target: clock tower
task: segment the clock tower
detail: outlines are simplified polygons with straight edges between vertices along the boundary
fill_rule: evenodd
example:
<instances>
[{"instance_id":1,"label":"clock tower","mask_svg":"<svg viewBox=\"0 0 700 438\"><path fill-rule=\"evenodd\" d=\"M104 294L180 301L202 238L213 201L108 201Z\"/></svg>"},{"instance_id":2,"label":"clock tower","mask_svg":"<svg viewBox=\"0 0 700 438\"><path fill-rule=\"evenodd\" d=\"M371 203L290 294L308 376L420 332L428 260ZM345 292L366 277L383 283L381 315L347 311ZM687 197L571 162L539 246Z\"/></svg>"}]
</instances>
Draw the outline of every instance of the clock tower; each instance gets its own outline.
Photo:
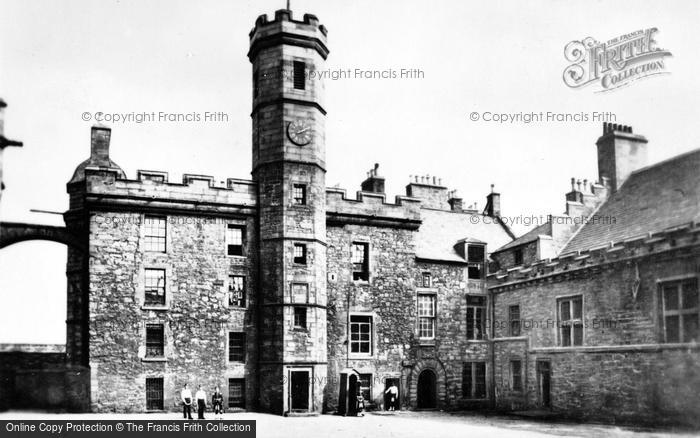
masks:
<instances>
[{"instance_id":1,"label":"clock tower","mask_svg":"<svg viewBox=\"0 0 700 438\"><path fill-rule=\"evenodd\" d=\"M277 10L273 21L269 21L266 15L259 16L250 35L249 59L252 64L253 81L252 130L252 177L257 182L259 217L258 229L259 253L258 315L259 333L258 345L259 409L278 414L320 412L323 406L323 390L326 383L327 362L326 303L325 117L323 84L314 73L321 70L329 52L326 46L326 30L313 15L305 14L302 21L293 19L291 10Z\"/></svg>"}]
</instances>

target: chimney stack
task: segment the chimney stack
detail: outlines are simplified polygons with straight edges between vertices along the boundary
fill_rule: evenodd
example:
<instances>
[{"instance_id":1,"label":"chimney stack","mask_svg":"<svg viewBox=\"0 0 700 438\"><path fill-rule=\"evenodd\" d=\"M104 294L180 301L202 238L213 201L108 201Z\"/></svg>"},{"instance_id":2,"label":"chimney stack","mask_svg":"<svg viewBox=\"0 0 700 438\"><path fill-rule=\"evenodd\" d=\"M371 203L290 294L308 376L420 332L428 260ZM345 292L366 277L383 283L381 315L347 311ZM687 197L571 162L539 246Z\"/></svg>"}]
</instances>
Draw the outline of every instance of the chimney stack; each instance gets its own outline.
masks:
<instances>
[{"instance_id":1,"label":"chimney stack","mask_svg":"<svg viewBox=\"0 0 700 438\"><path fill-rule=\"evenodd\" d=\"M609 188L611 192L617 191L631 173L647 165L647 146L648 140L642 135L634 134L631 126L608 123L603 123L603 135L597 140L599 182L609 180Z\"/></svg>"},{"instance_id":2,"label":"chimney stack","mask_svg":"<svg viewBox=\"0 0 700 438\"><path fill-rule=\"evenodd\" d=\"M381 194L385 193L385 179L378 174L378 170L379 164L375 162L374 168L369 171L367 179L361 183L361 190L364 192L379 193Z\"/></svg>"},{"instance_id":3,"label":"chimney stack","mask_svg":"<svg viewBox=\"0 0 700 438\"><path fill-rule=\"evenodd\" d=\"M91 160L95 165L104 166L109 166L109 150L111 133L111 129L108 127L100 125L94 125L91 130Z\"/></svg>"},{"instance_id":4,"label":"chimney stack","mask_svg":"<svg viewBox=\"0 0 700 438\"><path fill-rule=\"evenodd\" d=\"M458 212L462 212L463 210L463 200L462 198L458 196L457 190L453 190L448 193L448 202L452 211Z\"/></svg>"},{"instance_id":5,"label":"chimney stack","mask_svg":"<svg viewBox=\"0 0 700 438\"><path fill-rule=\"evenodd\" d=\"M500 194L495 192L494 191L494 184L491 184L491 192L487 197L486 207L485 208L484 213L489 216L494 217L500 217L501 213L501 209Z\"/></svg>"}]
</instances>

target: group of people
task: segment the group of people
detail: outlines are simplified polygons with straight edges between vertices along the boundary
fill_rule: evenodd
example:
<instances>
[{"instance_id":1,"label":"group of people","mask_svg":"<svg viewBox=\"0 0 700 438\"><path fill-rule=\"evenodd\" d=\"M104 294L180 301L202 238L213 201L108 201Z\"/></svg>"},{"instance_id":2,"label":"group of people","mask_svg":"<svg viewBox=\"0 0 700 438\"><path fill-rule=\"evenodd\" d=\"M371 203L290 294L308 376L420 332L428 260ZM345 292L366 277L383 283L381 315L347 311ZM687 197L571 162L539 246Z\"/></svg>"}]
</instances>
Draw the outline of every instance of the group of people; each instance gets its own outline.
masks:
<instances>
[{"instance_id":1,"label":"group of people","mask_svg":"<svg viewBox=\"0 0 700 438\"><path fill-rule=\"evenodd\" d=\"M193 399L192 394L187 384L184 384L181 394L181 398L183 405L183 417L186 419L192 419L191 411L192 411L193 402L197 409L198 419L204 419L204 413L207 407L207 397L205 391L200 384ZM219 418L221 418L223 414L223 396L220 391L220 388L217 386L214 391L211 402L214 414Z\"/></svg>"}]
</instances>

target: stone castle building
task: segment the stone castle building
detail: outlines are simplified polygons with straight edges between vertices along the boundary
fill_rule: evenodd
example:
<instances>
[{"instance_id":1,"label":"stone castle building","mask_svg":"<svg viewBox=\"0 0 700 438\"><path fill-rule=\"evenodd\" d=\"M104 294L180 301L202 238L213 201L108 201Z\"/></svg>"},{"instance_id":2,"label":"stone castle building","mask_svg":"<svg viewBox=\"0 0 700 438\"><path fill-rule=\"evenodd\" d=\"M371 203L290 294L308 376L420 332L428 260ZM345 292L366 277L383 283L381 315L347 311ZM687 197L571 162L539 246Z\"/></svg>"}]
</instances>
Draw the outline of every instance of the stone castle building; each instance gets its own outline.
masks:
<instances>
[{"instance_id":1,"label":"stone castle building","mask_svg":"<svg viewBox=\"0 0 700 438\"><path fill-rule=\"evenodd\" d=\"M642 418L654 413L684 422L686 412L698 412L698 276L700 272L698 151L646 168L646 140L624 126L606 125L598 144L599 176L597 183L577 185L566 196L566 211L517 239L501 219L500 195L491 190L484 211L464 207L461 199L434 178L416 177L406 185L406 194L389 202L376 165L353 198L345 190L325 187L324 84L308 73L322 68L328 53L325 27L310 13L295 21L290 10L278 10L272 20L260 15L250 35L249 59L252 65L252 180L229 178L223 186L207 175L184 174L181 182L169 181L167 172L139 170L133 180L110 158L111 129L99 126L92 127L90 158L79 165L67 186L71 204L64 216L68 233L76 238L68 250L68 307L65 367L63 405L73 410L109 412L179 410L179 390L184 384L222 387L228 408L286 414L346 411L350 395L359 390L372 408L385 409L384 389L396 383L402 409L550 409L581 417ZM39 369L36 357L1 351L16 370L24 363ZM11 366L0 367L7 388L26 388ZM592 216L616 218L616 222L576 220Z\"/></svg>"}]
</instances>

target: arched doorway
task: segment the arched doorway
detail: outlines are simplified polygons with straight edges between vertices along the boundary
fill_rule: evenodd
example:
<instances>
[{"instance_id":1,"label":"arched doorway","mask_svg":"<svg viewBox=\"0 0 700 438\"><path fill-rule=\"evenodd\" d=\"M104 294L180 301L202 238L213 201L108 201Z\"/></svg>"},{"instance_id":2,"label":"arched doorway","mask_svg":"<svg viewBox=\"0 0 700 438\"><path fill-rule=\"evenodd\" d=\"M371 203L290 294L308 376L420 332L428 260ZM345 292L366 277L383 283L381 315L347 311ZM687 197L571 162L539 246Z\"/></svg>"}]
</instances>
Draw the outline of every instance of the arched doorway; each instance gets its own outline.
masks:
<instances>
[{"instance_id":1,"label":"arched doorway","mask_svg":"<svg viewBox=\"0 0 700 438\"><path fill-rule=\"evenodd\" d=\"M437 377L434 371L425 368L420 374L418 378L417 389L417 407L420 409L433 409L437 407Z\"/></svg>"}]
</instances>

